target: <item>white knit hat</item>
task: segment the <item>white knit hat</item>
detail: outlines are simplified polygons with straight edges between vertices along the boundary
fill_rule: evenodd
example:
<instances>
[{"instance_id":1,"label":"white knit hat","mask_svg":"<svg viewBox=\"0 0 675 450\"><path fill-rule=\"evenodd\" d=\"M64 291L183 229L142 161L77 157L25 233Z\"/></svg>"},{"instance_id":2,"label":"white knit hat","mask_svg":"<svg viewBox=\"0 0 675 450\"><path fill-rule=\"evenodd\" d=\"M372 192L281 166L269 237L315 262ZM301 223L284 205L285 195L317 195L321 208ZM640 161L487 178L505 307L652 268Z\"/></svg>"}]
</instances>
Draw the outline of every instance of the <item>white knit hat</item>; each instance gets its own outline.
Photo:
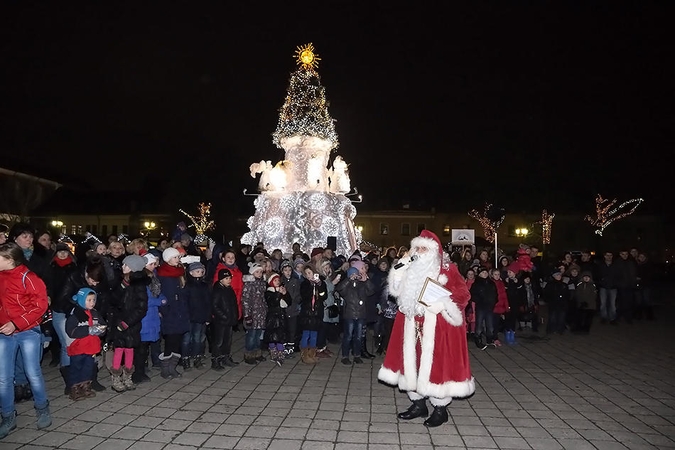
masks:
<instances>
[{"instance_id":1,"label":"white knit hat","mask_svg":"<svg viewBox=\"0 0 675 450\"><path fill-rule=\"evenodd\" d=\"M169 262L173 257L180 257L180 252L176 249L172 247L168 247L170 248L165 249L162 254L162 258L165 262Z\"/></svg>"}]
</instances>

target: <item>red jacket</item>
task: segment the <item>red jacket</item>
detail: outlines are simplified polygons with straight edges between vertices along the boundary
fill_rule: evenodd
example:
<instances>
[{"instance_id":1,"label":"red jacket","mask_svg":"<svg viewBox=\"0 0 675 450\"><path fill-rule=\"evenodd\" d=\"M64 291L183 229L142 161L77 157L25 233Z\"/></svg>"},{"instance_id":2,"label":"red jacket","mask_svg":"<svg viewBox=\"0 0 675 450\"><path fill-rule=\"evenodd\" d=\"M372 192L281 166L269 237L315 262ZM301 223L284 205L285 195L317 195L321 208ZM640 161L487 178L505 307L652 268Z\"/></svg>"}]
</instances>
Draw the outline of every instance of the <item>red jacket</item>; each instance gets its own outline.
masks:
<instances>
[{"instance_id":1,"label":"red jacket","mask_svg":"<svg viewBox=\"0 0 675 450\"><path fill-rule=\"evenodd\" d=\"M502 280L493 280L497 288L498 300L493 309L493 313L498 314L506 314L509 310L508 296L507 295L506 288Z\"/></svg>"},{"instance_id":2,"label":"red jacket","mask_svg":"<svg viewBox=\"0 0 675 450\"><path fill-rule=\"evenodd\" d=\"M48 298L45 284L35 273L30 271L25 265L20 265L13 269L5 271L0 271L0 326L11 321L16 327L16 332L24 331L35 327L39 325L48 307Z\"/></svg>"},{"instance_id":3,"label":"red jacket","mask_svg":"<svg viewBox=\"0 0 675 450\"><path fill-rule=\"evenodd\" d=\"M238 311L239 315L238 319L241 320L243 316L242 302L241 302L243 287L244 286L243 279L243 274L237 266L231 267L226 266L222 261L217 266L215 272L213 281L214 285L218 280L218 272L222 269L228 269L232 274L232 280L231 285L236 295L238 307Z\"/></svg>"}]
</instances>

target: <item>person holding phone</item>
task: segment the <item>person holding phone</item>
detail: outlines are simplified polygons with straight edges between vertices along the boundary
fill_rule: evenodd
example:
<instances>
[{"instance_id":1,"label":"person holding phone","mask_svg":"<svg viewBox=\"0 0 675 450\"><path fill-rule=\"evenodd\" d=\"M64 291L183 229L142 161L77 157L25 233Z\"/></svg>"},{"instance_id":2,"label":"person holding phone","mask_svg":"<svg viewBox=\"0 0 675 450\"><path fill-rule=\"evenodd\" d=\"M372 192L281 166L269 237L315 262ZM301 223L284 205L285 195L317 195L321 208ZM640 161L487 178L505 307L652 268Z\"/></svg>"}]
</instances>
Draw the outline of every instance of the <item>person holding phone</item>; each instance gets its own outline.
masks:
<instances>
[{"instance_id":1,"label":"person holding phone","mask_svg":"<svg viewBox=\"0 0 675 450\"><path fill-rule=\"evenodd\" d=\"M303 270L303 274L304 278L300 285L301 304L298 319L298 324L302 330L302 334L300 342L301 356L302 362L306 364L314 364L318 362L317 351L317 344L318 332L323 325L324 308L324 304L327 300L328 292L326 284L314 270L311 266L306 265Z\"/></svg>"},{"instance_id":2,"label":"person holding phone","mask_svg":"<svg viewBox=\"0 0 675 450\"><path fill-rule=\"evenodd\" d=\"M342 364L348 365L352 363L349 356L351 350L353 357L353 363L358 364L364 363L361 357L362 347L362 333L367 315L366 304L368 297L374 294L375 288L373 284L369 279L366 265L363 261L355 260L347 271L346 277L337 284L336 289L343 299L344 304L342 320L343 324L342 353Z\"/></svg>"}]
</instances>

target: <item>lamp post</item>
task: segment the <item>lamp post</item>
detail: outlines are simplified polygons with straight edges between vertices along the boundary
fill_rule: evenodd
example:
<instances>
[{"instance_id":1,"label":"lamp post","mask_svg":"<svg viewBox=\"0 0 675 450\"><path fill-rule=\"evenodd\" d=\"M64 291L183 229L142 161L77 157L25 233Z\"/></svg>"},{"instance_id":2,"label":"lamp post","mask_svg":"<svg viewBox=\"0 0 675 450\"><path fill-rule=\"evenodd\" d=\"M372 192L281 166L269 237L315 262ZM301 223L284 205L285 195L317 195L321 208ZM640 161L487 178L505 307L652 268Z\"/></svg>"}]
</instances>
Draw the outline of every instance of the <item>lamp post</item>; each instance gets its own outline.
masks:
<instances>
[{"instance_id":1,"label":"lamp post","mask_svg":"<svg viewBox=\"0 0 675 450\"><path fill-rule=\"evenodd\" d=\"M516 236L520 238L526 238L529 233L529 230L526 228L517 228L515 231Z\"/></svg>"}]
</instances>

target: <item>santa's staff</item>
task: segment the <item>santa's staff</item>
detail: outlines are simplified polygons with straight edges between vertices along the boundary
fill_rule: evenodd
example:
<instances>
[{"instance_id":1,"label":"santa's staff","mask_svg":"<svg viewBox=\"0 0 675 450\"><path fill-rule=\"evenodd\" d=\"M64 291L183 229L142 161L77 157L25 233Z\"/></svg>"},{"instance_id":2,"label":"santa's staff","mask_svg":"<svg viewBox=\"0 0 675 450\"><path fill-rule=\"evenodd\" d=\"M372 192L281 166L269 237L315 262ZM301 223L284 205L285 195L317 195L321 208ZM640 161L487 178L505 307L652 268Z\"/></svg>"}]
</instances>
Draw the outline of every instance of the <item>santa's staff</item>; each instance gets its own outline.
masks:
<instances>
[{"instance_id":1,"label":"santa's staff","mask_svg":"<svg viewBox=\"0 0 675 450\"><path fill-rule=\"evenodd\" d=\"M397 299L398 309L384 362L377 375L380 380L407 392L412 404L407 410L398 414L399 419L408 420L429 415L426 401L427 397L434 408L432 415L423 423L428 427L437 427L448 421L447 407L454 398L467 398L475 392L475 382L471 374L466 337L464 310L470 298L468 289L456 266L443 251L440 241L434 233L426 230L411 241L410 250L389 273L389 294ZM420 298L428 278L444 287L450 293L422 302Z\"/></svg>"}]
</instances>

